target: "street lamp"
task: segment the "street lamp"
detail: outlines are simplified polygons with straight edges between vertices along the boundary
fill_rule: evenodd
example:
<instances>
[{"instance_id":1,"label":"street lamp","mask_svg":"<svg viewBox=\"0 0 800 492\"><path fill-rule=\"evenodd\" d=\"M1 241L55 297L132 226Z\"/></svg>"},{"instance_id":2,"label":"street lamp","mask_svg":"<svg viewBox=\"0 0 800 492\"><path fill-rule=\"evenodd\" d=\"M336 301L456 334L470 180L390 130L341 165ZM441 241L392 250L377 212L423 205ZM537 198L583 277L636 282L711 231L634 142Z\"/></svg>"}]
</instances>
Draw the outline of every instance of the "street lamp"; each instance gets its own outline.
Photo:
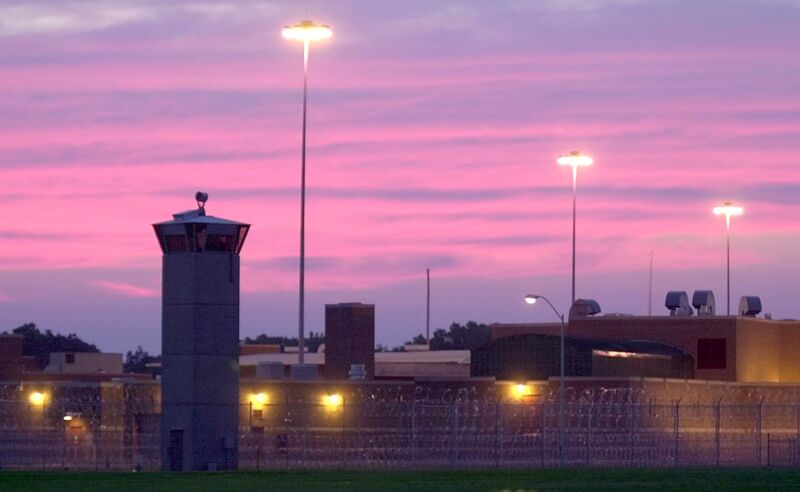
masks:
<instances>
[{"instance_id":1,"label":"street lamp","mask_svg":"<svg viewBox=\"0 0 800 492\"><path fill-rule=\"evenodd\" d=\"M301 157L301 209L300 232L299 313L299 335L298 342L299 364L304 364L304 304L305 284L304 280L305 260L305 178L306 160L307 94L308 66L310 43L332 37L332 31L328 25L317 24L309 20L303 20L297 24L284 27L282 34L284 38L303 42L303 65L304 69L303 90L302 144Z\"/></svg>"},{"instance_id":2,"label":"street lamp","mask_svg":"<svg viewBox=\"0 0 800 492\"><path fill-rule=\"evenodd\" d=\"M575 301L575 280L576 258L576 195L577 173L578 167L585 167L590 166L593 162L592 158L577 151L572 151L570 154L561 156L556 160L559 165L572 167L573 187L573 213L572 236L572 279L571 306Z\"/></svg>"},{"instance_id":3,"label":"street lamp","mask_svg":"<svg viewBox=\"0 0 800 492\"><path fill-rule=\"evenodd\" d=\"M730 202L725 202L722 206L718 206L713 209L713 213L716 215L724 215L726 222L726 244L727 266L727 315L730 316L730 222L732 216L738 216L743 214L743 207L735 206Z\"/></svg>"},{"instance_id":4,"label":"street lamp","mask_svg":"<svg viewBox=\"0 0 800 492\"><path fill-rule=\"evenodd\" d=\"M565 417L564 413L565 373L565 320L564 315L557 310L546 296L530 294L525 297L525 302L530 305L534 304L540 299L546 302L560 320L561 324L560 337L560 366L559 389L559 410L558 414L559 424L559 462L562 467L564 463L564 452L565 442L564 423Z\"/></svg>"}]
</instances>

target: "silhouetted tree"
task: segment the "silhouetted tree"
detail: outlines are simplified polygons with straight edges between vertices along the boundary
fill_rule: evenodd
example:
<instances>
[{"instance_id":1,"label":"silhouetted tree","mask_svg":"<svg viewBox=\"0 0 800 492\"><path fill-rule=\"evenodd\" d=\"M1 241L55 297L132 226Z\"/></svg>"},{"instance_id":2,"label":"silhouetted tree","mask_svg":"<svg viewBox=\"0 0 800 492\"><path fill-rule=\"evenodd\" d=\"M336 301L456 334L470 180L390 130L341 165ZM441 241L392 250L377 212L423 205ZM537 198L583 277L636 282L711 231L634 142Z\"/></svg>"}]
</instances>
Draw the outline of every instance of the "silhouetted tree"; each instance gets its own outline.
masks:
<instances>
[{"instance_id":1,"label":"silhouetted tree","mask_svg":"<svg viewBox=\"0 0 800 492\"><path fill-rule=\"evenodd\" d=\"M99 352L99 350L95 345L85 342L72 332L66 336L46 330L42 333L34 323L27 323L12 330L12 334L23 335L23 355L35 357L36 365L39 369L44 369L49 361L49 354L55 352Z\"/></svg>"},{"instance_id":2,"label":"silhouetted tree","mask_svg":"<svg viewBox=\"0 0 800 492\"><path fill-rule=\"evenodd\" d=\"M490 329L488 325L469 320L465 325L453 322L447 330L440 328L435 330L431 336L430 345L430 350L472 350L481 346L490 341ZM424 335L420 334L413 338L412 343L425 343L425 339Z\"/></svg>"},{"instance_id":3,"label":"silhouetted tree","mask_svg":"<svg viewBox=\"0 0 800 492\"><path fill-rule=\"evenodd\" d=\"M152 356L147 351L143 350L142 346L138 346L135 351L126 351L125 360L123 364L123 371L130 373L148 373L152 372L151 369L146 366L148 363L161 361L161 356Z\"/></svg>"}]
</instances>

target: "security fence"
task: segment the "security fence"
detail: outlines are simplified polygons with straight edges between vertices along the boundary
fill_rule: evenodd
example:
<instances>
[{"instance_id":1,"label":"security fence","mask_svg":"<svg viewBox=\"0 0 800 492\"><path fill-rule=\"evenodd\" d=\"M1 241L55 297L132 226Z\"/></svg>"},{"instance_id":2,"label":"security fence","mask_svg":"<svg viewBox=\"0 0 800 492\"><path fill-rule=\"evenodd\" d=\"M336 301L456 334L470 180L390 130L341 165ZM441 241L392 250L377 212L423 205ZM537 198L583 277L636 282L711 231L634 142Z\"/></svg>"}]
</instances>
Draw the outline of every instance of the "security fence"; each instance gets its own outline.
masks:
<instances>
[{"instance_id":1,"label":"security fence","mask_svg":"<svg viewBox=\"0 0 800 492\"><path fill-rule=\"evenodd\" d=\"M412 398L371 398L369 394L351 402L338 397L320 401L251 401L240 405L239 465L240 469L355 468L377 469L603 467L779 466L800 466L800 402L699 400L660 402L632 389L572 392L562 407L556 395L517 399L479 398L470 391L421 397L417 391ZM33 396L23 400L7 394L0 402L0 469L156 470L160 468L159 404L155 398L127 389L107 401L96 393L70 392L68 396L46 399Z\"/></svg>"}]
</instances>

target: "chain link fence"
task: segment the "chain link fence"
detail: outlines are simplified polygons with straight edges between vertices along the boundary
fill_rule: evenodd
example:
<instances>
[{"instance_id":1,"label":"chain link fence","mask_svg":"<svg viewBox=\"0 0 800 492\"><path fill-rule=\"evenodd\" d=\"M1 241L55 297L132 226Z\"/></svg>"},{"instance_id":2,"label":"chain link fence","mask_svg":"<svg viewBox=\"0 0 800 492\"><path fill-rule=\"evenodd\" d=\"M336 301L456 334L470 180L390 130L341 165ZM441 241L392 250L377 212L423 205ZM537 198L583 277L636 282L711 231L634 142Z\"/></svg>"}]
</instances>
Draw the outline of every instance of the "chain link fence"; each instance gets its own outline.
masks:
<instances>
[{"instance_id":1,"label":"chain link fence","mask_svg":"<svg viewBox=\"0 0 800 492\"><path fill-rule=\"evenodd\" d=\"M352 469L495 468L602 467L785 466L800 466L800 402L758 400L730 403L721 399L659 402L634 389L618 388L609 390L570 392L562 409L555 394L515 401L467 392L433 395L414 392L413 398L365 396L354 401L339 400L327 403L313 401L247 402L240 407L239 469L347 468ZM148 391L137 391L135 385L113 389L114 395L76 388L56 394L25 398L0 390L0 469L156 470L160 468L159 401Z\"/></svg>"}]
</instances>

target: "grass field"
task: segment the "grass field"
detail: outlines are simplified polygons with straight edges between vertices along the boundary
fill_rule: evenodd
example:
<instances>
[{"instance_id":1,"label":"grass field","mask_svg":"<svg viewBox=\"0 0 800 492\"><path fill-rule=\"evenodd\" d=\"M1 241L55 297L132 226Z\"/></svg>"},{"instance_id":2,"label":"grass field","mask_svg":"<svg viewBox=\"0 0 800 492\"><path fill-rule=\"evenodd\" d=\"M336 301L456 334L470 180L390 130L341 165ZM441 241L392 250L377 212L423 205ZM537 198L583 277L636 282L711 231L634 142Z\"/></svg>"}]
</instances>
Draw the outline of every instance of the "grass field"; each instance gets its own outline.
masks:
<instances>
[{"instance_id":1,"label":"grass field","mask_svg":"<svg viewBox=\"0 0 800 492\"><path fill-rule=\"evenodd\" d=\"M0 490L52 491L135 491L219 491L228 492L245 490L294 491L341 491L345 490L396 491L504 491L577 490L689 490L718 491L800 490L800 470L759 468L755 469L716 469L660 470L618 469L520 470L414 471L392 472L358 471L287 471L165 474L157 473L25 472L0 472Z\"/></svg>"}]
</instances>

